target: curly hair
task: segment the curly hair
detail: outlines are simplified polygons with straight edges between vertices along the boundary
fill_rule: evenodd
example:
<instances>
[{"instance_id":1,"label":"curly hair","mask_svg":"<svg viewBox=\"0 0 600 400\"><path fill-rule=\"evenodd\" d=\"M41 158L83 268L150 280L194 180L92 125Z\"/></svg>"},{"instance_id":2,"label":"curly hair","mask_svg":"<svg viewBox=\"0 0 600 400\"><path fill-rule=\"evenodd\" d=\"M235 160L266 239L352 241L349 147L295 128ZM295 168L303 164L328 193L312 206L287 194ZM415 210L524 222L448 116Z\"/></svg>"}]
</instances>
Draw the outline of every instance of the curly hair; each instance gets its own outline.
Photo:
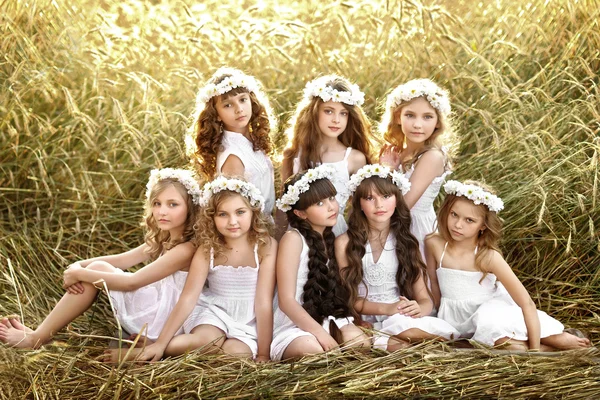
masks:
<instances>
[{"instance_id":1,"label":"curly hair","mask_svg":"<svg viewBox=\"0 0 600 400\"><path fill-rule=\"evenodd\" d=\"M288 139L288 146L283 153L283 165L288 170L283 172L288 176L292 174L293 159L300 154L300 171L312 168L321 163L321 153L322 133L318 126L319 114L319 107L325 102L319 97L315 97L309 100L305 99L299 103L286 131ZM349 114L346 129L338 138L343 145L357 150L364 154L368 165L373 161L373 148L375 144L379 144L379 140L372 134L370 121L360 106L343 104ZM351 91L349 83L345 78L337 77L328 82L327 86L339 91Z\"/></svg>"},{"instance_id":2,"label":"curly hair","mask_svg":"<svg viewBox=\"0 0 600 400\"><path fill-rule=\"evenodd\" d=\"M393 183L390 177L384 178L374 176L363 180L354 193L351 202L351 209L349 215L347 232L349 240L345 253L348 260L348 266L340 270L342 281L349 296L349 307L354 313L354 318L359 318L360 310L354 310L354 306L359 297L358 292L359 285L364 281L362 260L366 252L366 245L368 240L369 226L368 220L361 208L360 200L366 198L375 192L381 195L393 195L397 198L395 210L390 219L390 232L396 239L395 251L399 266L395 278L401 294L410 299L414 298L413 285L422 276L427 284L426 266L422 259L418 241L410 231L411 218L410 211L403 199L400 189Z\"/></svg>"},{"instance_id":3,"label":"curly hair","mask_svg":"<svg viewBox=\"0 0 600 400\"><path fill-rule=\"evenodd\" d=\"M484 204L474 205L478 210L483 220L485 229L480 232L477 241L478 250L475 259L475 267L484 274L480 281L482 281L488 273L484 266L495 250L501 254L499 246L502 230L502 221L496 212L490 211ZM438 212L437 217L438 232L444 240L451 244L454 242L451 236L448 226L448 218L454 204L460 199L472 202L472 201L464 197L451 194L447 194ZM476 185L493 194L496 194L494 190L488 186L480 182L468 180L464 184Z\"/></svg>"},{"instance_id":4,"label":"curly hair","mask_svg":"<svg viewBox=\"0 0 600 400\"><path fill-rule=\"evenodd\" d=\"M249 92L246 88L238 87L222 95L212 97L205 103L197 100L194 120L188 135L192 136L195 145L193 150L189 149L187 154L194 158L192 162L203 179L210 180L216 176L216 162L217 154L222 150L223 128L222 123L218 121L218 115L216 107L217 101L224 101L229 97L248 92L252 107L252 113L249 123L249 139L255 152L261 150L269 156L273 149L270 132L276 130L276 121L266 96L262 93ZM207 83L218 84L231 75L226 74L211 77Z\"/></svg>"},{"instance_id":5,"label":"curly hair","mask_svg":"<svg viewBox=\"0 0 600 400\"><path fill-rule=\"evenodd\" d=\"M336 195L336 189L328 179L320 179L311 183L308 191L301 194L298 201L287 213L288 220L291 227L296 229L304 238L308 247L308 280L304 286L302 295L303 307L312 318L321 324L326 317L331 316L338 318L348 317L350 313L347 304L345 291L341 283L337 266L335 262L334 245L335 236L332 231L332 227L328 227L324 230L323 235L313 229L309 221L299 218L293 210L306 210L312 205L322 200ZM341 333L333 321L329 324L331 334L338 343L342 342ZM303 176L302 172L289 178L284 185L286 190Z\"/></svg>"},{"instance_id":6,"label":"curly hair","mask_svg":"<svg viewBox=\"0 0 600 400\"><path fill-rule=\"evenodd\" d=\"M403 108L420 98L428 99L423 96L402 102L402 103L392 109L385 110L379 125L379 129L385 142L395 147L401 151L405 149L405 135L399 122ZM439 112L436 108L432 107L435 111L440 126L435 128L431 136L425 141L424 145L416 154L402 162L402 167L404 171L408 170L422 154L432 149L436 149L441 150L442 146L441 135L445 132L451 132L451 126L450 118Z\"/></svg>"},{"instance_id":7,"label":"curly hair","mask_svg":"<svg viewBox=\"0 0 600 400\"><path fill-rule=\"evenodd\" d=\"M236 196L241 198L252 213L252 218L250 228L248 232L248 241L252 244L258 244L259 248L269 245L271 233L273 229L271 220L257 207L253 207L250 203L248 199L235 191L224 190L213 195L210 199L207 206L203 208L199 214L196 225L198 230L197 237L197 246L201 245L208 249L213 248L215 258L224 254L227 248L227 244L224 237L218 230L215 223L214 218L219 208L226 200Z\"/></svg>"},{"instance_id":8,"label":"curly hair","mask_svg":"<svg viewBox=\"0 0 600 400\"><path fill-rule=\"evenodd\" d=\"M146 227L145 242L149 247L146 251L152 260L158 258L165 250L169 250L179 244L195 240L195 233L194 224L200 208L193 203L193 198L188 193L186 189L178 180L171 178L167 178L156 183L152 189L145 205L145 215L142 225ZM159 228L152 211L153 205L159 195L170 186L174 187L182 197L187 207L187 214L182 237L179 239L172 241L171 240L169 231L164 231Z\"/></svg>"}]
</instances>

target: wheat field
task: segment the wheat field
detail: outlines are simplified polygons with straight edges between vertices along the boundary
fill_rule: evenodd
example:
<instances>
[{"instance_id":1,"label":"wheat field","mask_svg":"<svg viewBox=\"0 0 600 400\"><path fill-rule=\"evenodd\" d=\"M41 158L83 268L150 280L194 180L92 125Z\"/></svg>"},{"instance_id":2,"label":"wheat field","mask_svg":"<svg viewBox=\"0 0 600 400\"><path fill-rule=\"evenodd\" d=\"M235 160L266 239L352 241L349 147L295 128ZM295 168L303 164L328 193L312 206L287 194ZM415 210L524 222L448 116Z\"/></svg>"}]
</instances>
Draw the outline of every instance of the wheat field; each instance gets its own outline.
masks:
<instances>
[{"instance_id":1,"label":"wheat field","mask_svg":"<svg viewBox=\"0 0 600 400\"><path fill-rule=\"evenodd\" d=\"M447 138L454 150L455 179L479 179L495 187L505 202L503 252L539 307L569 326L585 330L596 345L600 337L600 76L600 2L596 0L563 1L369 0L326 2L307 0L295 2L206 0L120 1L2 0L0 12L0 315L18 314L27 325L37 326L62 294L61 269L78 259L123 251L142 242L141 216L146 179L151 168L187 166L183 142L198 87L220 66L229 64L261 79L281 122L273 136L279 153L287 141L283 131L306 82L323 73L339 73L356 82L366 94L365 110L374 123L379 120L387 91L411 78L430 77L451 93L454 134ZM427 343L392 354L330 354L291 362L259 365L222 356L187 355L149 365L106 365L97 360L117 328L104 295L95 306L56 337L57 341L33 352L0 347L0 398L50 399L79 398L318 398L359 397L478 398L598 398L600 394L600 355L596 349L548 356L502 354L485 348L462 352L440 343Z\"/></svg>"}]
</instances>

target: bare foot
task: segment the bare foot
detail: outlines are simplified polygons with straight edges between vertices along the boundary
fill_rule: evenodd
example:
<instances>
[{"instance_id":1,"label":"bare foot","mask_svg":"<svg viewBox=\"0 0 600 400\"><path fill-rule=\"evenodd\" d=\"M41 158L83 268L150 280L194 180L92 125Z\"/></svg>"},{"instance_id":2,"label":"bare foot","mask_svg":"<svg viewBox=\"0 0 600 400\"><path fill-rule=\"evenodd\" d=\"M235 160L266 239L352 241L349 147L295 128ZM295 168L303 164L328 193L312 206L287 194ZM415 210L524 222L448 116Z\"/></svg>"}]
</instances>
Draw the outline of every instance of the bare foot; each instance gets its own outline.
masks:
<instances>
[{"instance_id":1,"label":"bare foot","mask_svg":"<svg viewBox=\"0 0 600 400\"><path fill-rule=\"evenodd\" d=\"M17 317L9 317L8 320L12 327L18 330L21 330L27 333L32 333L33 331L32 329L27 327L28 326L23 325Z\"/></svg>"},{"instance_id":2,"label":"bare foot","mask_svg":"<svg viewBox=\"0 0 600 400\"><path fill-rule=\"evenodd\" d=\"M140 337L137 343L136 342L136 347L144 347L154 343L154 341L150 339L149 340L146 336L140 335ZM126 339L130 341L135 341L138 336L138 334L132 334Z\"/></svg>"},{"instance_id":3,"label":"bare foot","mask_svg":"<svg viewBox=\"0 0 600 400\"><path fill-rule=\"evenodd\" d=\"M411 347L410 343L404 340L400 339L396 337L390 337L388 344L387 349L389 352L393 352Z\"/></svg>"},{"instance_id":4,"label":"bare foot","mask_svg":"<svg viewBox=\"0 0 600 400\"><path fill-rule=\"evenodd\" d=\"M36 342L32 335L24 330L14 328L11 323L7 327L3 321L0 325L0 342L4 343L11 347L22 348L35 348Z\"/></svg>"},{"instance_id":5,"label":"bare foot","mask_svg":"<svg viewBox=\"0 0 600 400\"><path fill-rule=\"evenodd\" d=\"M525 342L508 338L500 338L495 343L495 347L501 350L524 351L528 351L530 346Z\"/></svg>"},{"instance_id":6,"label":"bare foot","mask_svg":"<svg viewBox=\"0 0 600 400\"><path fill-rule=\"evenodd\" d=\"M565 350L580 349L590 347L590 340L584 337L579 337L567 332L563 332L563 333L551 336L541 339L541 342L546 345L548 345L560 350Z\"/></svg>"},{"instance_id":7,"label":"bare foot","mask_svg":"<svg viewBox=\"0 0 600 400\"><path fill-rule=\"evenodd\" d=\"M115 349L111 349L105 350L104 354L100 357L101 361L108 363L119 363L122 361L135 361L136 357L143 352L143 348L136 348L131 349L127 348Z\"/></svg>"}]
</instances>

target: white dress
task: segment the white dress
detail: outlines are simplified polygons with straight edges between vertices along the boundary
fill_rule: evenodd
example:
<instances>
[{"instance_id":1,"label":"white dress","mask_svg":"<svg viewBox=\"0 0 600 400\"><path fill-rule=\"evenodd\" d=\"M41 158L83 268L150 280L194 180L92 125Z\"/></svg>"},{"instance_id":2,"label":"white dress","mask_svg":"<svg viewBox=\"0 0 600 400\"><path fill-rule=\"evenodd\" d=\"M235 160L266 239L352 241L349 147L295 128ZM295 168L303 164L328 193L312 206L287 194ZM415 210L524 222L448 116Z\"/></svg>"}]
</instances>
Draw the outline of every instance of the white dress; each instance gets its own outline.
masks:
<instances>
[{"instance_id":1,"label":"white dress","mask_svg":"<svg viewBox=\"0 0 600 400\"><path fill-rule=\"evenodd\" d=\"M286 349L292 341L299 337L306 336L313 336L312 334L301 329L279 308L278 301L278 295L275 296L274 328L273 337L271 345L271 360L276 361L281 359ZM302 305L303 301L302 299L304 287L308 279L308 247L303 236L298 231L294 229L302 239L303 246L301 251L299 267L298 268L295 294L295 298L298 303ZM342 327L352 323L353 317L337 318L330 316L321 323L323 327L329 334L329 325L332 319L340 330Z\"/></svg>"},{"instance_id":2,"label":"white dress","mask_svg":"<svg viewBox=\"0 0 600 400\"><path fill-rule=\"evenodd\" d=\"M227 338L235 338L248 345L255 357L258 349L258 341L255 310L255 299L258 276L260 266L258 258L257 245L254 249L256 267L248 266L235 267L227 265L220 265L214 266L214 253L211 248L209 270L207 278L208 286L204 287L195 308L183 324L184 333L189 333L196 327L203 324L213 325L225 332Z\"/></svg>"},{"instance_id":3,"label":"white dress","mask_svg":"<svg viewBox=\"0 0 600 400\"><path fill-rule=\"evenodd\" d=\"M498 339L506 337L522 341L527 341L528 337L522 310L513 300L494 274L488 273L480 283L483 273L478 271L466 271L442 267L442 261L446 250L447 242L436 271L441 293L441 301L438 316L456 327L459 331L461 337L469 338L492 347ZM541 331L541 338L562 333L565 328L562 324L542 311L537 310Z\"/></svg>"},{"instance_id":4,"label":"white dress","mask_svg":"<svg viewBox=\"0 0 600 400\"><path fill-rule=\"evenodd\" d=\"M369 241L365 247L366 252L362 260L363 270L363 282L359 285L358 292L359 297L364 298L368 301L373 302L391 304L399 301L401 295L399 287L396 281L396 276L399 266L395 252L396 240L391 233L387 239L382 252L377 262L373 261L372 251ZM378 331L374 338L374 348L387 349L389 337L397 335L411 328L416 328L431 334L449 339L458 337L458 331L449 323L441 319L429 316L414 318L400 314L389 315L362 315L363 320L373 324L373 329Z\"/></svg>"},{"instance_id":5,"label":"white dress","mask_svg":"<svg viewBox=\"0 0 600 400\"><path fill-rule=\"evenodd\" d=\"M132 291L124 291L108 290L115 310L116 316L124 330L131 334L141 333L151 340L157 340L168 318L176 304L181 294L188 274L187 271L177 271L163 279ZM116 273L132 274L118 269ZM176 331L176 335L183 333L182 329Z\"/></svg>"},{"instance_id":6,"label":"white dress","mask_svg":"<svg viewBox=\"0 0 600 400\"><path fill-rule=\"evenodd\" d=\"M425 261L424 238L429 234L436 231L436 213L434 209L433 204L440 191L440 189L446 178L452 171L448 170L447 161L445 161L445 169L441 176L435 177L428 187L411 209L411 224L410 231L418 240L423 261ZM409 180L415 169L415 164L414 162L405 174ZM446 153L443 149L444 155L446 159Z\"/></svg>"},{"instance_id":7,"label":"white dress","mask_svg":"<svg viewBox=\"0 0 600 400\"><path fill-rule=\"evenodd\" d=\"M339 211L336 224L333 228L333 232L336 237L346 232L347 230L347 224L344 218L344 212L349 195L348 192L348 185L350 178L348 162L348 158L353 148L348 147L345 153L343 160L331 163L322 163L334 167L336 171L335 177L332 183L335 187L337 191L336 198L339 204ZM300 172L300 163L299 156L293 160L293 174Z\"/></svg>"},{"instance_id":8,"label":"white dress","mask_svg":"<svg viewBox=\"0 0 600 400\"><path fill-rule=\"evenodd\" d=\"M271 216L275 202L274 171L272 163L270 159L262 150L254 151L252 144L246 137L239 133L231 132L225 130L221 143L224 149L216 155L216 169L217 173L221 173L222 166L230 155L234 155L238 157L244 165L245 171L245 179L256 186L260 191L265 199L265 206L264 213Z\"/></svg>"}]
</instances>

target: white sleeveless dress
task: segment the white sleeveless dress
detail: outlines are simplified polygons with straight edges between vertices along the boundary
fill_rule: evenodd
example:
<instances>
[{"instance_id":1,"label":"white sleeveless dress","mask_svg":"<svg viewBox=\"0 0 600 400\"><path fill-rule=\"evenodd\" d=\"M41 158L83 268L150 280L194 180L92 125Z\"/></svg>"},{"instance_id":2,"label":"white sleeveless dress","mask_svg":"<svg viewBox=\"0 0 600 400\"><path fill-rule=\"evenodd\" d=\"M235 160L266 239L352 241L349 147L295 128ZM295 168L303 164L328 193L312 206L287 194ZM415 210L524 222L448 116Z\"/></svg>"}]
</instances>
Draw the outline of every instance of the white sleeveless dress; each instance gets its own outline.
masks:
<instances>
[{"instance_id":1,"label":"white sleeveless dress","mask_svg":"<svg viewBox=\"0 0 600 400\"><path fill-rule=\"evenodd\" d=\"M411 209L411 223L410 232L416 237L419 242L420 252L425 262L425 253L424 240L427 235L436 231L437 227L436 220L436 213L434 209L433 204L440 191L440 189L446 178L452 172L448 168L447 161L445 161L445 168L444 172L433 180L422 195ZM415 169L415 164L414 162L405 174L409 180ZM447 156L445 150L443 150L445 160Z\"/></svg>"},{"instance_id":2,"label":"white sleeveless dress","mask_svg":"<svg viewBox=\"0 0 600 400\"><path fill-rule=\"evenodd\" d=\"M500 282L498 282L494 274L488 273L482 281L483 273L478 271L466 271L442 267L442 262L446 249L446 243L436 272L441 293L441 301L438 316L457 328L461 337L469 338L492 347L498 339L506 337L522 341L527 341L528 337L522 310L514 301ZM563 324L542 311L537 310L540 323L540 338L562 333L564 329Z\"/></svg>"},{"instance_id":3,"label":"white sleeveless dress","mask_svg":"<svg viewBox=\"0 0 600 400\"><path fill-rule=\"evenodd\" d=\"M209 270L207 278L208 286L204 287L195 308L183 324L184 333L189 333L196 327L203 324L213 325L225 332L227 338L235 338L247 344L255 357L258 349L258 341L255 310L255 297L259 271L258 246L255 246L254 251L256 267L248 266L235 267L227 265L214 265L214 253L211 248Z\"/></svg>"},{"instance_id":4,"label":"white sleeveless dress","mask_svg":"<svg viewBox=\"0 0 600 400\"><path fill-rule=\"evenodd\" d=\"M396 241L391 233L387 239L382 252L377 262L373 261L372 250L368 241L365 248L365 254L362 260L363 270L363 282L359 285L358 292L359 297L364 298L368 301L373 302L390 304L399 301L401 295L399 287L396 281L396 276L399 266L395 251ZM389 337L397 335L411 328L416 328L431 334L449 339L457 338L459 333L452 325L442 319L429 316L415 318L399 314L389 315L362 315L363 320L373 324L373 329L378 331L374 338L374 348L387 349Z\"/></svg>"},{"instance_id":5,"label":"white sleeveless dress","mask_svg":"<svg viewBox=\"0 0 600 400\"><path fill-rule=\"evenodd\" d=\"M273 337L271 345L271 360L276 361L281 360L286 349L292 341L299 337L306 336L313 336L312 334L301 329L279 308L278 301L278 295L276 295L274 303L275 307L274 316L274 328ZM294 229L302 239L303 246L301 252L299 265L297 275L295 298L298 303L302 305L303 301L302 299L304 287L308 279L308 247L303 236L298 231ZM339 329L352 323L353 317L339 318L335 318L331 316L323 321L322 326L329 334L329 324L332 319Z\"/></svg>"},{"instance_id":6,"label":"white sleeveless dress","mask_svg":"<svg viewBox=\"0 0 600 400\"><path fill-rule=\"evenodd\" d=\"M222 166L230 155L234 155L238 157L244 165L245 171L245 179L256 186L260 191L265 199L265 206L264 213L271 216L275 202L274 171L271 160L262 150L254 151L252 144L246 137L239 133L231 132L225 130L221 143L224 149L216 155L216 168L217 174L221 173Z\"/></svg>"},{"instance_id":7,"label":"white sleeveless dress","mask_svg":"<svg viewBox=\"0 0 600 400\"><path fill-rule=\"evenodd\" d=\"M151 340L157 340L168 318L176 304L182 292L188 273L187 271L177 271L163 279L133 291L124 291L108 290L115 310L116 316L124 330L131 334L139 333L146 336ZM127 274L131 273L117 269L116 273ZM175 335L183 333L183 329L179 329ZM148 328L143 329L146 323Z\"/></svg>"},{"instance_id":8,"label":"white sleeveless dress","mask_svg":"<svg viewBox=\"0 0 600 400\"><path fill-rule=\"evenodd\" d=\"M346 150L343 160L331 163L322 163L328 165L329 165L335 168L336 172L333 184L335 187L337 192L336 199L339 204L339 212L336 224L333 228L333 232L336 237L346 232L347 230L347 224L344 218L344 212L349 195L348 192L348 185L350 178L348 163L348 158L353 148L349 147ZM293 174L300 172L300 161L298 156L293 161Z\"/></svg>"}]
</instances>

